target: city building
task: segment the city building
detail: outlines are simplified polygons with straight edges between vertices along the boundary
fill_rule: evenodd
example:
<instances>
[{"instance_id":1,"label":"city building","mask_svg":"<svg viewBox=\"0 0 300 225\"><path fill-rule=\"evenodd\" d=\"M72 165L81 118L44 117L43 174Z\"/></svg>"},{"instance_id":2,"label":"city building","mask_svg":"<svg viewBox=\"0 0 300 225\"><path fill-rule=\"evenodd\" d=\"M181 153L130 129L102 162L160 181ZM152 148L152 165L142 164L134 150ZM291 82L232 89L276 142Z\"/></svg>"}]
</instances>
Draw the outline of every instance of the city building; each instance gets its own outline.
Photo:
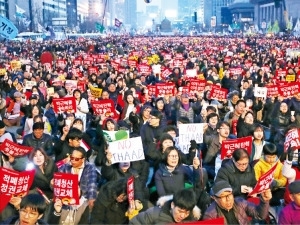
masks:
<instances>
[{"instance_id":1,"label":"city building","mask_svg":"<svg viewBox=\"0 0 300 225\"><path fill-rule=\"evenodd\" d=\"M8 0L0 0L0 15L4 17L8 17Z\"/></svg>"},{"instance_id":2,"label":"city building","mask_svg":"<svg viewBox=\"0 0 300 225\"><path fill-rule=\"evenodd\" d=\"M254 4L254 16L255 20L254 22L260 29L264 30L268 27L267 26L268 23L272 23L276 20L277 20L282 31L285 30L287 22L288 21L292 18L293 24L294 26L297 19L298 18L300 18L300 7L299 0L250 0L250 3Z\"/></svg>"}]
</instances>

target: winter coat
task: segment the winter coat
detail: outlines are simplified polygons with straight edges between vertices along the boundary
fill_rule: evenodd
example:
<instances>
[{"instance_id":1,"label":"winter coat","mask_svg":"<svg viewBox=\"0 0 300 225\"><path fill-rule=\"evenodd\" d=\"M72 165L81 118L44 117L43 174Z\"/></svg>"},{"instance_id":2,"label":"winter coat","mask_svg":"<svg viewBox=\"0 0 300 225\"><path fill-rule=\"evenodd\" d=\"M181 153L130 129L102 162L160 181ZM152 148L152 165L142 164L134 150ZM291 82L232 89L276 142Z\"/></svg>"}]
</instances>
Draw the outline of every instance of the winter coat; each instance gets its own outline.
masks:
<instances>
[{"instance_id":1,"label":"winter coat","mask_svg":"<svg viewBox=\"0 0 300 225\"><path fill-rule=\"evenodd\" d=\"M157 225L162 224L174 224L176 223L171 213L171 204L172 200L170 200L166 202L161 206L157 206L150 208L147 210L143 212L141 212L131 220L129 222L130 225L134 225L155 224ZM197 220L192 216L194 216L191 212L190 214L183 222L189 221L193 221Z\"/></svg>"},{"instance_id":2,"label":"winter coat","mask_svg":"<svg viewBox=\"0 0 300 225\"><path fill-rule=\"evenodd\" d=\"M94 204L94 206L91 212L91 223L89 224L96 224L94 225L103 224L128 224L128 219L125 215L126 212L129 206L128 201L126 200L120 203L115 200L115 196L111 195L112 190L109 190L105 184L100 190L97 198ZM85 210L88 210L88 206L87 209Z\"/></svg>"},{"instance_id":3,"label":"winter coat","mask_svg":"<svg viewBox=\"0 0 300 225\"><path fill-rule=\"evenodd\" d=\"M269 206L269 202L263 202L261 199L259 205L254 205L256 204L247 201L242 198L235 198L234 200L234 204L233 208L235 216L239 223L244 225L247 224L251 224L251 222L248 217L250 216L250 217L262 220L266 218L268 215ZM225 217L216 202L213 202L209 207L204 214L203 219L204 220L208 220L223 217L225 220L225 224L227 224Z\"/></svg>"},{"instance_id":4,"label":"winter coat","mask_svg":"<svg viewBox=\"0 0 300 225\"><path fill-rule=\"evenodd\" d=\"M230 159L222 165L218 172L216 177L215 182L217 182L221 180L226 180L230 184L233 189L233 193L235 197L241 197L246 198L248 194L245 194L241 193L241 185L246 185L246 186L254 188L254 185L255 187L257 181L256 181L254 169L249 164L247 168L244 172L242 172L235 166L234 161Z\"/></svg>"},{"instance_id":5,"label":"winter coat","mask_svg":"<svg viewBox=\"0 0 300 225\"><path fill-rule=\"evenodd\" d=\"M45 150L48 156L51 156L53 153L52 149L53 147L53 143L52 138L49 134L45 134L45 132L40 139L35 138L33 134L34 133L30 133L30 134L25 135L23 140L22 145L33 147L34 149L41 148Z\"/></svg>"},{"instance_id":6,"label":"winter coat","mask_svg":"<svg viewBox=\"0 0 300 225\"><path fill-rule=\"evenodd\" d=\"M12 217L11 217L6 220L1 222L0 225L15 225L18 220L19 220L19 216L14 216ZM35 225L48 225L48 223L46 223L46 222L42 220L38 220L36 224L35 222Z\"/></svg>"},{"instance_id":7,"label":"winter coat","mask_svg":"<svg viewBox=\"0 0 300 225\"><path fill-rule=\"evenodd\" d=\"M276 187L283 187L286 185L287 179L287 178L283 176L282 171L283 165L278 159L276 163L271 164L266 162L263 157L254 165L255 176L257 180L263 175L269 171L272 167L273 166L277 163L277 165L273 175L274 179L277 183Z\"/></svg>"},{"instance_id":8,"label":"winter coat","mask_svg":"<svg viewBox=\"0 0 300 225\"><path fill-rule=\"evenodd\" d=\"M52 158L50 158L47 163L44 169L44 174L38 166L35 166L35 174L33 182L30 188L31 190L36 188L40 188L50 200L51 199L53 198L53 191L50 187L50 182L53 178L55 172L57 172L57 167Z\"/></svg>"},{"instance_id":9,"label":"winter coat","mask_svg":"<svg viewBox=\"0 0 300 225\"><path fill-rule=\"evenodd\" d=\"M157 190L157 192L159 196L163 196L173 194L180 190L184 189L185 182L190 183L199 183L199 170L194 170L196 169L191 170L190 167L182 165L178 165L173 172L169 172L167 169L165 164L160 164L158 169L155 173L155 183Z\"/></svg>"}]
</instances>

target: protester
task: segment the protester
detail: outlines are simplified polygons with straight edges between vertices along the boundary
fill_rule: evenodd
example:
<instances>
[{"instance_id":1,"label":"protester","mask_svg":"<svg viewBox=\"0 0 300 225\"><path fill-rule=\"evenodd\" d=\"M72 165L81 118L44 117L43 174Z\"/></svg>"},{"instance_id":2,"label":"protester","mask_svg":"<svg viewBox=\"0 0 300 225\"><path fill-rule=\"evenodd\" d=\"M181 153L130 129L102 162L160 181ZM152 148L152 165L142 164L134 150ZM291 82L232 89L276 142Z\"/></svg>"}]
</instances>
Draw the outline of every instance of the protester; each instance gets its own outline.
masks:
<instances>
[{"instance_id":1,"label":"protester","mask_svg":"<svg viewBox=\"0 0 300 225\"><path fill-rule=\"evenodd\" d=\"M299 212L300 202L299 198L300 190L300 180L296 180L288 185L289 194L291 199L293 201L286 206L280 211L278 224L280 225L295 224L299 224L300 222L300 216Z\"/></svg>"},{"instance_id":2,"label":"protester","mask_svg":"<svg viewBox=\"0 0 300 225\"><path fill-rule=\"evenodd\" d=\"M194 209L196 204L196 200L194 192L190 189L182 189L174 194L173 199L170 200L161 205L150 208L147 211L139 213L136 217L129 221L129 224L133 225L152 224L169 224L185 222L190 221L196 221L201 217L199 212L196 208L194 213Z\"/></svg>"},{"instance_id":3,"label":"protester","mask_svg":"<svg viewBox=\"0 0 300 225\"><path fill-rule=\"evenodd\" d=\"M27 194L21 201L18 207L19 211L19 215L9 218L5 221L0 222L1 225L13 224L17 224L24 225L22 224L33 225L41 225L39 224L47 225L48 223L44 222L46 221L41 220L46 209L46 203L44 199L41 195L37 194Z\"/></svg>"},{"instance_id":4,"label":"protester","mask_svg":"<svg viewBox=\"0 0 300 225\"><path fill-rule=\"evenodd\" d=\"M267 218L268 214L269 206L269 202L272 197L271 191L269 189L261 193L260 201L259 205L254 204L247 201L242 198L237 197L235 198L232 192L233 190L231 185L225 180L222 180L215 183L212 188L211 195L214 201L209 207L204 214L203 220L208 220L223 217L226 224L250 224L249 218L263 220Z\"/></svg>"}]
</instances>

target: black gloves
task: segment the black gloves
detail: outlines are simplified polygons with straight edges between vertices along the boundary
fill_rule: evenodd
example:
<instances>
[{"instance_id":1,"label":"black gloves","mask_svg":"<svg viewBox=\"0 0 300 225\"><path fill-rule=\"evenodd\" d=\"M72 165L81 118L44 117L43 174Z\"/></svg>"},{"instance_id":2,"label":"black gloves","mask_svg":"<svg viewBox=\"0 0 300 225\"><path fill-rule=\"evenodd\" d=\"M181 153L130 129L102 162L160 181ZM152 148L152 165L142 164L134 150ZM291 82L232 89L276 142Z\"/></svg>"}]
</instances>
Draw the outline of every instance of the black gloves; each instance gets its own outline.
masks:
<instances>
[{"instance_id":1,"label":"black gloves","mask_svg":"<svg viewBox=\"0 0 300 225\"><path fill-rule=\"evenodd\" d=\"M289 146L287 153L287 157L288 161L292 161L294 156L294 150Z\"/></svg>"}]
</instances>

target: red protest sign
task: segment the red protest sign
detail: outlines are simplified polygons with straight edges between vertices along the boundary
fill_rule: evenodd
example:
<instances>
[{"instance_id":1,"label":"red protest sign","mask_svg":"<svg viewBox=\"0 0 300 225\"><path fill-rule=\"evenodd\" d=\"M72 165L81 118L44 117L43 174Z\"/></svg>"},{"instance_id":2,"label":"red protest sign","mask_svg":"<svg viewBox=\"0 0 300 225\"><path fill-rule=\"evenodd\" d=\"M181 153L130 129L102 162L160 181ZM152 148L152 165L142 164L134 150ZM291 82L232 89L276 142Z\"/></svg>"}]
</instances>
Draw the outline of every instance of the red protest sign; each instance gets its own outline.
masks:
<instances>
[{"instance_id":1,"label":"red protest sign","mask_svg":"<svg viewBox=\"0 0 300 225\"><path fill-rule=\"evenodd\" d=\"M216 99L221 101L227 98L228 89L224 88L220 88L220 87L216 85L212 85L210 94L210 98L212 99Z\"/></svg>"},{"instance_id":2,"label":"red protest sign","mask_svg":"<svg viewBox=\"0 0 300 225\"><path fill-rule=\"evenodd\" d=\"M167 95L174 96L175 86L173 83L160 83L156 84L156 97L164 96Z\"/></svg>"},{"instance_id":3,"label":"red protest sign","mask_svg":"<svg viewBox=\"0 0 300 225\"><path fill-rule=\"evenodd\" d=\"M1 152L2 150L3 154L13 156L13 157L26 155L34 149L31 147L20 145L13 142L7 139L5 139L1 146Z\"/></svg>"},{"instance_id":4,"label":"red protest sign","mask_svg":"<svg viewBox=\"0 0 300 225\"><path fill-rule=\"evenodd\" d=\"M278 86L276 85L269 85L271 86L266 86L267 90L267 98L273 97L277 97L278 95Z\"/></svg>"},{"instance_id":5,"label":"red protest sign","mask_svg":"<svg viewBox=\"0 0 300 225\"><path fill-rule=\"evenodd\" d=\"M154 85L149 85L147 86L148 94L150 97L155 96L156 92L156 86Z\"/></svg>"},{"instance_id":6,"label":"red protest sign","mask_svg":"<svg viewBox=\"0 0 300 225\"><path fill-rule=\"evenodd\" d=\"M136 68L137 66L138 65L136 60L128 60L128 63L129 67L134 68L132 67Z\"/></svg>"},{"instance_id":7,"label":"red protest sign","mask_svg":"<svg viewBox=\"0 0 300 225\"><path fill-rule=\"evenodd\" d=\"M285 70L277 70L276 69L275 74L276 79L280 79L280 77L285 77L287 73L287 71Z\"/></svg>"},{"instance_id":8,"label":"red protest sign","mask_svg":"<svg viewBox=\"0 0 300 225\"><path fill-rule=\"evenodd\" d=\"M77 66L82 64L82 60L80 59L74 59L73 62L74 65Z\"/></svg>"},{"instance_id":9,"label":"red protest sign","mask_svg":"<svg viewBox=\"0 0 300 225\"><path fill-rule=\"evenodd\" d=\"M279 85L278 88L278 90L279 94L285 98L292 97L295 95L293 94L299 93L299 83L294 82L292 83L291 83L287 85L281 85L283 86Z\"/></svg>"},{"instance_id":10,"label":"red protest sign","mask_svg":"<svg viewBox=\"0 0 300 225\"><path fill-rule=\"evenodd\" d=\"M165 68L161 73L161 78L165 80L171 73L172 75L172 71L168 68Z\"/></svg>"},{"instance_id":11,"label":"red protest sign","mask_svg":"<svg viewBox=\"0 0 300 225\"><path fill-rule=\"evenodd\" d=\"M206 84L206 80L193 79L189 79L190 83L190 90L193 91L200 92L204 91Z\"/></svg>"},{"instance_id":12,"label":"red protest sign","mask_svg":"<svg viewBox=\"0 0 300 225\"><path fill-rule=\"evenodd\" d=\"M152 69L151 68L149 65L142 64L138 66L138 69L139 73L143 74L148 75L150 74Z\"/></svg>"},{"instance_id":13,"label":"red protest sign","mask_svg":"<svg viewBox=\"0 0 300 225\"><path fill-rule=\"evenodd\" d=\"M237 68L230 68L229 70L231 74L235 74L240 75L243 73L243 69L239 67Z\"/></svg>"},{"instance_id":14,"label":"red protest sign","mask_svg":"<svg viewBox=\"0 0 300 225\"><path fill-rule=\"evenodd\" d=\"M111 65L114 69L118 71L119 69L120 64L114 61L111 61Z\"/></svg>"},{"instance_id":15,"label":"red protest sign","mask_svg":"<svg viewBox=\"0 0 300 225\"><path fill-rule=\"evenodd\" d=\"M277 166L277 162L269 171L260 177L255 186L252 192L247 195L250 196L251 196L255 194L258 194L270 188L270 185L273 180L273 175Z\"/></svg>"},{"instance_id":16,"label":"red protest sign","mask_svg":"<svg viewBox=\"0 0 300 225\"><path fill-rule=\"evenodd\" d=\"M32 184L34 178L35 170L20 172L1 167L0 168L0 175L1 173L0 184L1 189L0 192L3 194L8 194L12 196L17 196L21 197L26 195L30 188Z\"/></svg>"},{"instance_id":17,"label":"red protest sign","mask_svg":"<svg viewBox=\"0 0 300 225\"><path fill-rule=\"evenodd\" d=\"M105 100L93 101L91 103L92 107L95 115L100 115L105 114L106 117L109 117L115 115L112 113L116 110L115 109L114 103L112 99L103 99Z\"/></svg>"},{"instance_id":18,"label":"red protest sign","mask_svg":"<svg viewBox=\"0 0 300 225\"><path fill-rule=\"evenodd\" d=\"M186 224L195 225L201 224L204 225L223 225L225 224L224 219L225 218L221 217L219 218L212 219L201 221L195 221L180 223L176 223L176 225Z\"/></svg>"},{"instance_id":19,"label":"red protest sign","mask_svg":"<svg viewBox=\"0 0 300 225\"><path fill-rule=\"evenodd\" d=\"M240 138L227 140L222 141L221 150L221 159L222 159L226 158L224 157L231 158L233 152L237 149L238 149L242 148L247 150L249 154L250 155L251 155L252 147L252 138L251 136L247 136L247 137Z\"/></svg>"},{"instance_id":20,"label":"red protest sign","mask_svg":"<svg viewBox=\"0 0 300 225\"><path fill-rule=\"evenodd\" d=\"M131 207L134 208L134 177L132 176L128 178L127 183L127 193L128 201Z\"/></svg>"},{"instance_id":21,"label":"red protest sign","mask_svg":"<svg viewBox=\"0 0 300 225\"><path fill-rule=\"evenodd\" d=\"M56 62L56 67L64 68L66 65L66 61L62 59L58 59Z\"/></svg>"},{"instance_id":22,"label":"red protest sign","mask_svg":"<svg viewBox=\"0 0 300 225\"><path fill-rule=\"evenodd\" d=\"M4 210L11 198L11 195L7 194L4 194L0 193L0 200L1 198L0 205L0 213Z\"/></svg>"},{"instance_id":23,"label":"red protest sign","mask_svg":"<svg viewBox=\"0 0 300 225\"><path fill-rule=\"evenodd\" d=\"M75 97L66 97L62 98L54 98L53 101L53 107L55 112L57 113L61 112L76 113L76 102Z\"/></svg>"},{"instance_id":24,"label":"red protest sign","mask_svg":"<svg viewBox=\"0 0 300 225\"><path fill-rule=\"evenodd\" d=\"M84 81L80 81L80 79L77 83L77 89L79 89L82 93L86 91L86 82Z\"/></svg>"},{"instance_id":25,"label":"red protest sign","mask_svg":"<svg viewBox=\"0 0 300 225\"><path fill-rule=\"evenodd\" d=\"M294 150L299 149L300 147L300 130L295 128L296 129L293 129L289 130L285 136L284 148L284 152L286 152L288 150L289 146Z\"/></svg>"},{"instance_id":26,"label":"red protest sign","mask_svg":"<svg viewBox=\"0 0 300 225\"><path fill-rule=\"evenodd\" d=\"M79 191L78 174L58 173L54 173L54 183L53 188L54 188L53 192L55 197L61 199L63 204L66 205L78 205L79 203Z\"/></svg>"},{"instance_id":27,"label":"red protest sign","mask_svg":"<svg viewBox=\"0 0 300 225\"><path fill-rule=\"evenodd\" d=\"M98 72L98 68L96 67L91 66L91 67L88 68L88 74L90 75L94 73L95 74L99 73Z\"/></svg>"}]
</instances>

